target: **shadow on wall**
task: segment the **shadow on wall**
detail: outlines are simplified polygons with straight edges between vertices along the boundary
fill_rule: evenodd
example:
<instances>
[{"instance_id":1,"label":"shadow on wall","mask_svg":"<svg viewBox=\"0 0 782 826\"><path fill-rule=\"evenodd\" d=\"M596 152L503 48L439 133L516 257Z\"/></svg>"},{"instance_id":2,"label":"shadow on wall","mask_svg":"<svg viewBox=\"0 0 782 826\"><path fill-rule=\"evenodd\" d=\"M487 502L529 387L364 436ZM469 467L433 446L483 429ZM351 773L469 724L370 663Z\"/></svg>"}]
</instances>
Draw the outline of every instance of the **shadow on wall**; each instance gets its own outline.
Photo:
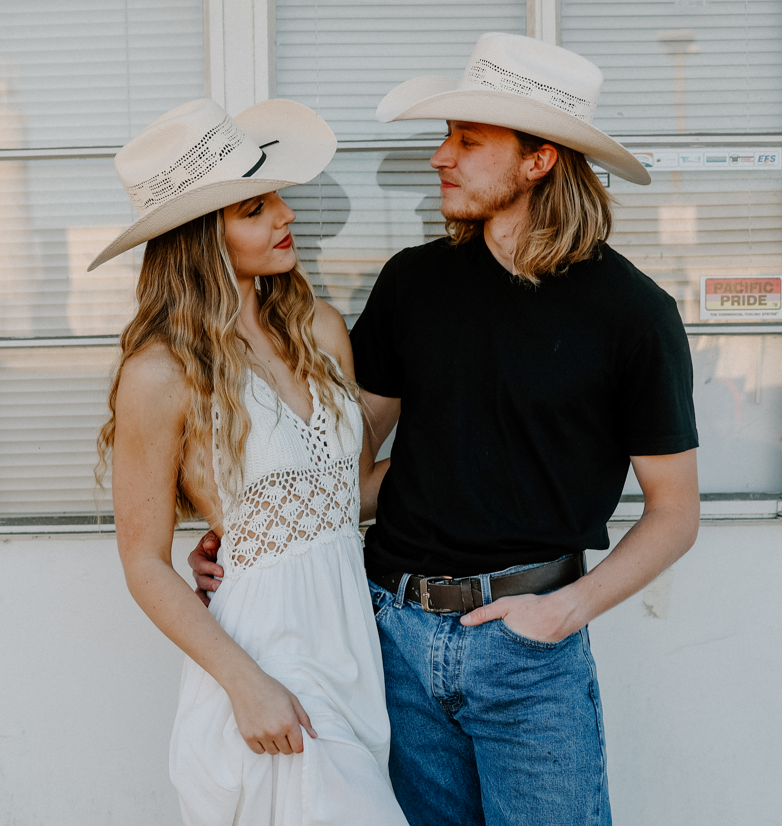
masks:
<instances>
[{"instance_id":1,"label":"shadow on wall","mask_svg":"<svg viewBox=\"0 0 782 826\"><path fill-rule=\"evenodd\" d=\"M419 150L400 150L386 153L346 154L336 158L330 170L308 184L296 187L286 198L299 217L294 232L301 261L309 273L318 296L327 300L340 310L350 327L361 312L378 275L386 261L400 249L430 241L445 234L440 210L439 183L426 155ZM373 178L365 178L367 171Z\"/></svg>"},{"instance_id":2,"label":"shadow on wall","mask_svg":"<svg viewBox=\"0 0 782 826\"><path fill-rule=\"evenodd\" d=\"M439 182L435 171L431 167L427 170L410 169L410 152L392 151L387 154L378 167L376 178L378 185L382 190L411 192L419 195L421 199L414 211L421 221L424 244L445 234L442 215L440 211L441 199L439 192ZM413 138L427 137L431 139L430 135L417 135Z\"/></svg>"},{"instance_id":3,"label":"shadow on wall","mask_svg":"<svg viewBox=\"0 0 782 826\"><path fill-rule=\"evenodd\" d=\"M293 233L297 236L297 252L310 278L317 296L333 304L344 313L341 305L346 300L350 303L352 289L336 283L333 277L334 272L339 266L339 262L329 248L328 242L337 237L349 220L351 212L350 200L346 192L332 175L322 172L314 181L296 188L284 199L297 213L299 217Z\"/></svg>"}]
</instances>

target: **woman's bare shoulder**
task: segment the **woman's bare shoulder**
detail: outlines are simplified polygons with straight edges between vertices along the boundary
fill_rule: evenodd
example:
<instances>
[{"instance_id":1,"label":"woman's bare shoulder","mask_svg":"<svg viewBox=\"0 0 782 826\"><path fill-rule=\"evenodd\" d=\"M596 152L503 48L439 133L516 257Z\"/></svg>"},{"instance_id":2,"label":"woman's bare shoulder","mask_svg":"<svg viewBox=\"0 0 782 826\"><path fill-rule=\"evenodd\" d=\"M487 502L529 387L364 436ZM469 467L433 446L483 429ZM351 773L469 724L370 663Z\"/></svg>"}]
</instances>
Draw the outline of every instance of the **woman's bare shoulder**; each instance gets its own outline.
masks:
<instances>
[{"instance_id":1,"label":"woman's bare shoulder","mask_svg":"<svg viewBox=\"0 0 782 826\"><path fill-rule=\"evenodd\" d=\"M183 409L189 393L182 366L174 358L165 344L154 341L129 357L123 364L118 390L118 404L124 403L137 407L154 407L162 414Z\"/></svg>"},{"instance_id":2,"label":"woman's bare shoulder","mask_svg":"<svg viewBox=\"0 0 782 826\"><path fill-rule=\"evenodd\" d=\"M352 355L349 338L345 322L339 311L324 301L319 299L316 303L315 316L313 322L313 333L318 347L336 359L344 370L346 357L352 362Z\"/></svg>"},{"instance_id":3,"label":"woman's bare shoulder","mask_svg":"<svg viewBox=\"0 0 782 826\"><path fill-rule=\"evenodd\" d=\"M184 380L184 372L179 362L175 359L166 345L161 342L151 342L129 357L124 363L122 369L122 379L127 378L134 382L141 381L160 383Z\"/></svg>"}]
</instances>

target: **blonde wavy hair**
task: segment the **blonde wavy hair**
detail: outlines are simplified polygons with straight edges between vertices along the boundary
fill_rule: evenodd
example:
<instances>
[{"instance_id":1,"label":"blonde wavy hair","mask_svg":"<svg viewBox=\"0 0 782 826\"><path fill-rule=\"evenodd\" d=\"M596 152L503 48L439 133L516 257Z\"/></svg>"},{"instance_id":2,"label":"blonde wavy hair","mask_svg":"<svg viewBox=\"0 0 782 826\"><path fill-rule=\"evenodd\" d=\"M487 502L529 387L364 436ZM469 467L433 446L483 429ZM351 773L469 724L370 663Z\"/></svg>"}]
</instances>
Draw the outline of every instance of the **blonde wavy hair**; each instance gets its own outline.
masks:
<instances>
[{"instance_id":1,"label":"blonde wavy hair","mask_svg":"<svg viewBox=\"0 0 782 826\"><path fill-rule=\"evenodd\" d=\"M521 158L538 151L546 142L556 147L558 154L557 161L547 175L535 183L529 195L527 223L521 228L513 254L514 267L519 279L538 285L542 276L562 274L574 263L590 258L610 234L612 227L611 207L613 200L590 167L583 154L574 150L526 133L514 131L519 143ZM446 231L455 244L462 244L483 232L484 221L446 220Z\"/></svg>"},{"instance_id":2,"label":"blonde wavy hair","mask_svg":"<svg viewBox=\"0 0 782 826\"><path fill-rule=\"evenodd\" d=\"M109 416L99 433L95 479L101 491L114 445L117 391L126 361L152 343L162 343L180 367L191 397L179 445L180 475L177 485L177 518L195 519L200 515L185 491L186 486L206 491L211 472L206 462L212 435L212 406L215 401L219 413L220 485L236 500L243 489L244 452L251 421L242 399L251 362L249 344L235 328L241 305L238 284L225 243L222 210L194 220L147 242L136 293L138 310L120 337L121 354L108 398ZM290 272L255 278L260 309L260 322L298 382L311 377L321 402L341 420L339 400L343 395L358 398L357 386L342 375L334 362L317 347L313 332L316 299L311 285L298 261ZM193 478L184 478L184 456L190 450L195 457Z\"/></svg>"}]
</instances>

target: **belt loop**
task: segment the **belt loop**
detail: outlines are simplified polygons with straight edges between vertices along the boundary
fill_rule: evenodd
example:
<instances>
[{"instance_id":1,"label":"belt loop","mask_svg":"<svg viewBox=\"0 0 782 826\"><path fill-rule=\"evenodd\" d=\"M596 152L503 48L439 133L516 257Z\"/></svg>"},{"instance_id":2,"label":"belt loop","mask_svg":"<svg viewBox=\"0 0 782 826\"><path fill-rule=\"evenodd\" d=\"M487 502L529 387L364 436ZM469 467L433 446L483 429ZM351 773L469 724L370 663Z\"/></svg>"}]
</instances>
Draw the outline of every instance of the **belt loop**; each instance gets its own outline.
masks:
<instances>
[{"instance_id":1,"label":"belt loop","mask_svg":"<svg viewBox=\"0 0 782 826\"><path fill-rule=\"evenodd\" d=\"M397 591L394 603L394 607L398 609L402 609L404 602L404 596L407 585L412 574L406 573L402 577Z\"/></svg>"},{"instance_id":2,"label":"belt loop","mask_svg":"<svg viewBox=\"0 0 782 826\"><path fill-rule=\"evenodd\" d=\"M490 574L481 574L479 577L481 584L482 597L484 606L491 604L492 600L490 578Z\"/></svg>"}]
</instances>

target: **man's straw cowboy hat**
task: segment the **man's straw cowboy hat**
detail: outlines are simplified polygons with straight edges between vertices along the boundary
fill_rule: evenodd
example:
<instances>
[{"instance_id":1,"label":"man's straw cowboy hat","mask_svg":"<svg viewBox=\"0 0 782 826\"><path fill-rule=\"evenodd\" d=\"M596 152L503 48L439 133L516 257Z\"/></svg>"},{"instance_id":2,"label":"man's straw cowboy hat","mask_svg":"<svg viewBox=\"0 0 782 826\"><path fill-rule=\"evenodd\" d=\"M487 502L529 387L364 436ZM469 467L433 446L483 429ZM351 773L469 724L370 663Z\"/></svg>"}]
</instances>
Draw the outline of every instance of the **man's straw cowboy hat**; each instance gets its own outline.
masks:
<instances>
[{"instance_id":1,"label":"man's straw cowboy hat","mask_svg":"<svg viewBox=\"0 0 782 826\"><path fill-rule=\"evenodd\" d=\"M649 184L651 180L647 171L635 157L617 142L591 124L603 81L601 70L588 60L570 51L524 36L490 32L480 38L461 79L437 76L419 77L401 84L385 96L377 110L377 118L382 122L417 119L457 120L502 126L534 135L582 152L591 161L612 173L636 184Z\"/></svg>"},{"instance_id":2,"label":"man's straw cowboy hat","mask_svg":"<svg viewBox=\"0 0 782 826\"><path fill-rule=\"evenodd\" d=\"M139 218L104 249L89 266L89 271L128 249L206 214L238 202L310 180L319 174L332 158L336 149L336 138L326 122L304 105L283 99L265 101L249 108L233 119L214 101L203 99L181 105L155 120L118 152L115 159L116 170L138 214Z\"/></svg>"}]
</instances>

